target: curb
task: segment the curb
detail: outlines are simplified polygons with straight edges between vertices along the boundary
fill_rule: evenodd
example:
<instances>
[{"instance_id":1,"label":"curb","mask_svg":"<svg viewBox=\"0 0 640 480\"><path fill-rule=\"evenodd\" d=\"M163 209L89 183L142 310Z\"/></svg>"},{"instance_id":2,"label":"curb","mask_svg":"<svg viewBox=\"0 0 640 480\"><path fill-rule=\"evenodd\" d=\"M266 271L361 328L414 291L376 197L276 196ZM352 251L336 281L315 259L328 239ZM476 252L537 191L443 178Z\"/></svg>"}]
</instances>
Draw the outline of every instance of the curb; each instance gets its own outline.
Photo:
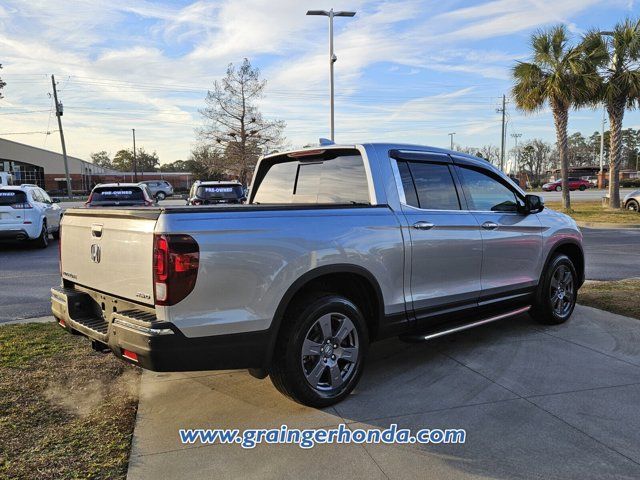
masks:
<instances>
[{"instance_id":1,"label":"curb","mask_svg":"<svg viewBox=\"0 0 640 480\"><path fill-rule=\"evenodd\" d=\"M32 323L47 323L51 322L51 323L55 322L54 316L46 316L44 317L40 317L28 318L24 319L12 320L5 322L0 322L0 327L7 325L23 324Z\"/></svg>"},{"instance_id":2,"label":"curb","mask_svg":"<svg viewBox=\"0 0 640 480\"><path fill-rule=\"evenodd\" d=\"M575 223L577 223L578 227L584 228L603 229L640 229L640 224L625 224L617 223L595 222L583 222L579 221Z\"/></svg>"}]
</instances>

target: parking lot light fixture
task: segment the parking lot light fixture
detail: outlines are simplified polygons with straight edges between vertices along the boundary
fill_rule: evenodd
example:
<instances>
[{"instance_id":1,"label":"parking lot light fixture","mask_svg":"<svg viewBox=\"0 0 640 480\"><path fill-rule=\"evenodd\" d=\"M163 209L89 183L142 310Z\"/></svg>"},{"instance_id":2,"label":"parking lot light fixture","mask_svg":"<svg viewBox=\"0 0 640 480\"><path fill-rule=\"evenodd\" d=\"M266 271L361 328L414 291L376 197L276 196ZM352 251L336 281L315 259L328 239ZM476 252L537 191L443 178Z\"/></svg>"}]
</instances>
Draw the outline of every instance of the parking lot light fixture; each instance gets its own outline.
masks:
<instances>
[{"instance_id":1,"label":"parking lot light fixture","mask_svg":"<svg viewBox=\"0 0 640 480\"><path fill-rule=\"evenodd\" d=\"M329 19L329 55L330 77L330 138L333 143L335 140L334 115L334 63L338 60L334 53L333 40L333 21L334 17L353 17L357 13L353 11L335 11L331 8L329 11L321 10L308 10L306 15L311 16L327 16Z\"/></svg>"}]
</instances>

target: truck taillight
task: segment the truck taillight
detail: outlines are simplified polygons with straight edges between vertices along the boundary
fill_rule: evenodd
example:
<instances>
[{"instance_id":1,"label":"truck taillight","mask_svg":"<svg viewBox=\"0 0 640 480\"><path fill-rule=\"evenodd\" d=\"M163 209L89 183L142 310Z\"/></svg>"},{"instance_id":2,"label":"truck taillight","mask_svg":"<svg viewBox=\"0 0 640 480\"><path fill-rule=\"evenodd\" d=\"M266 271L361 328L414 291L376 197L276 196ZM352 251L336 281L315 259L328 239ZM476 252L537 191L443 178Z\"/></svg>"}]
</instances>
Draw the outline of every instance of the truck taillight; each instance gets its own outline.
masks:
<instances>
[{"instance_id":1,"label":"truck taillight","mask_svg":"<svg viewBox=\"0 0 640 480\"><path fill-rule=\"evenodd\" d=\"M93 197L93 192L91 192L87 200L84 205L86 206L90 205Z\"/></svg>"},{"instance_id":2,"label":"truck taillight","mask_svg":"<svg viewBox=\"0 0 640 480\"><path fill-rule=\"evenodd\" d=\"M167 306L174 305L184 299L193 289L196 282L199 264L199 248L197 243L190 235L174 234L161 235L155 234L154 239L153 265L154 271L154 288L155 304Z\"/></svg>"}]
</instances>

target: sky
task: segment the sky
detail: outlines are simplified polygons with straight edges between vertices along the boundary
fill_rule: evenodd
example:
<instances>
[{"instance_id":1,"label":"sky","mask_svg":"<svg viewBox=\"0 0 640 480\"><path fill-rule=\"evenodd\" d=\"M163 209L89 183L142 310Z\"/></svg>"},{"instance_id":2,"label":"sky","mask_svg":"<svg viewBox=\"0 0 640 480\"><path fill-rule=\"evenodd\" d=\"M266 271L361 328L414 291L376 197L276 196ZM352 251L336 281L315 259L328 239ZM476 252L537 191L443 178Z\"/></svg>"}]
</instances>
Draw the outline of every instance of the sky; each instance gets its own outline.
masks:
<instances>
[{"instance_id":1,"label":"sky","mask_svg":"<svg viewBox=\"0 0 640 480\"><path fill-rule=\"evenodd\" d=\"M537 29L564 22L576 38L591 28L609 30L624 17L640 15L639 5L633 0L497 0L489 1L345 0L332 3L325 0L285 0L159 1L137 0L24 1L0 0L0 77L7 82L0 105L0 137L60 152L61 147L51 95L51 75L55 73L60 99L64 106L63 124L68 154L89 159L90 153L105 150L112 155L121 148L131 148L131 129L135 127L137 146L159 153L161 164L187 158L197 141L196 130L204 124L199 110L212 83L223 76L228 64L248 58L268 83L259 105L265 117L286 121L286 142L295 148L329 136L328 18L304 16L308 9L356 10L355 18L335 18L336 142L345 143L376 141L408 142L443 147L449 146L451 131L457 145L476 147L500 143L501 116L496 110L511 87L510 67L529 58L529 38ZM520 142L535 138L555 141L552 118L547 110L536 114L522 114L511 102L507 103L507 148L513 147L512 133L521 133ZM585 109L570 113L569 130L589 135L601 127L602 111ZM624 127L640 128L640 112L627 112Z\"/></svg>"}]
</instances>

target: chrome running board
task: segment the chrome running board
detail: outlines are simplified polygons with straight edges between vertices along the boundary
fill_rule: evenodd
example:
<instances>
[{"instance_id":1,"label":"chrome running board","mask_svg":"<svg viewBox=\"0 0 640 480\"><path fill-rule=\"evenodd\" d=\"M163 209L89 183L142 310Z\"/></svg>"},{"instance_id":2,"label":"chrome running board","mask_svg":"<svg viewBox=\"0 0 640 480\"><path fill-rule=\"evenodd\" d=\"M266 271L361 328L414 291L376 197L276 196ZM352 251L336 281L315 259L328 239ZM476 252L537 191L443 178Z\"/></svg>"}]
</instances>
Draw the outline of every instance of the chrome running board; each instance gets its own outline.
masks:
<instances>
[{"instance_id":1,"label":"chrome running board","mask_svg":"<svg viewBox=\"0 0 640 480\"><path fill-rule=\"evenodd\" d=\"M438 330L426 333L422 333L402 336L402 340L417 342L425 341L476 327L493 322L524 313L530 310L531 306L525 306L512 311L490 317L469 323L457 323L454 327L450 324L441 326L444 330Z\"/></svg>"}]
</instances>

